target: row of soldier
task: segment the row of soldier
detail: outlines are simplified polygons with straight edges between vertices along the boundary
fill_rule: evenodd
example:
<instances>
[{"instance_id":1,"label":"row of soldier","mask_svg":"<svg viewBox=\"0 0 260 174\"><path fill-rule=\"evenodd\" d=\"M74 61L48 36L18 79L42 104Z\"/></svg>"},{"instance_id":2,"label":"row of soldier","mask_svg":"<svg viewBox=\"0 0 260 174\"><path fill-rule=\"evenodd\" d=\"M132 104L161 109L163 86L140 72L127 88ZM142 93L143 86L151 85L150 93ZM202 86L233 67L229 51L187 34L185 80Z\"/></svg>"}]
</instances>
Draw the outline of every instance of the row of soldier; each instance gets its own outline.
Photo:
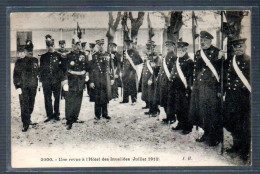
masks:
<instances>
[{"instance_id":1,"label":"row of soldier","mask_svg":"<svg viewBox=\"0 0 260 174\"><path fill-rule=\"evenodd\" d=\"M200 34L201 49L196 52L192 60L187 53L188 43L180 41L176 43L169 40L164 43L168 53L162 58L154 52L155 45L154 41L147 41L147 53L143 60L137 50L133 48L133 43L130 39L125 41L127 47L122 57L116 50L117 45L114 43L110 44L110 52L104 51L104 40L102 39L90 44L90 50L85 49L86 44L74 40L71 52L66 51L63 46L65 41L60 42L62 48L54 52L54 41L50 35L46 35L46 44L48 52L40 56L40 67L37 59L32 57L33 46L31 41L27 42L25 49L26 57L17 60L14 71L14 82L16 89L22 89L20 97L23 131L27 131L31 123L30 118L33 108L38 82L38 75L43 88L47 118L46 123L52 119L59 120L60 91L65 98L65 113L68 130L72 128L73 123L80 122L78 118L81 106L83 92L86 83L91 102L95 102L95 119L99 120L101 116L109 120L107 105L111 99L118 97L118 87L121 86L123 90L123 103L129 103L129 95L133 104L136 102L138 89L142 94L142 99L146 104L145 108L150 110L146 114L156 117L160 112L159 106L163 107L167 117L162 122L173 124L178 119L178 125L172 130L182 130L183 135L191 132L194 124L204 129L204 135L195 141L206 143L210 146L217 146L223 139L223 126L233 134L233 147L228 152L239 152L243 158L247 158L250 150L250 96L251 90L250 83L250 58L245 53L245 39L236 39L231 42L233 48L234 56L224 60L225 52L212 45L213 36L204 30ZM137 65L143 63L141 79L138 88ZM221 98L226 99L221 109ZM56 98L52 107L52 94ZM221 90L221 83L222 79L225 85ZM225 96L220 95L223 88ZM222 69L223 76L221 80Z\"/></svg>"}]
</instances>

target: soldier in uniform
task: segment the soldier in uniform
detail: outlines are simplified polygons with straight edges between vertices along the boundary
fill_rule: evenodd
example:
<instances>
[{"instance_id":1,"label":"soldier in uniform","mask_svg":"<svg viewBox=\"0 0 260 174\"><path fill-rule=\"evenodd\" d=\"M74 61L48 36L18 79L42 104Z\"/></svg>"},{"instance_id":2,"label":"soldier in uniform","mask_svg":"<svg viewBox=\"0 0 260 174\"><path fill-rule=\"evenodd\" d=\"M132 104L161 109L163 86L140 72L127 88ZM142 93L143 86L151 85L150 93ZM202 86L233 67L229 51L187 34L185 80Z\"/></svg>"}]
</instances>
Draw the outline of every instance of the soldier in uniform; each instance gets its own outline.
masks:
<instances>
[{"instance_id":1,"label":"soldier in uniform","mask_svg":"<svg viewBox=\"0 0 260 174\"><path fill-rule=\"evenodd\" d=\"M159 71L158 65L159 66L160 64L160 60L159 56L154 52L155 45L156 46L153 41L149 40L147 44L146 43L147 48L147 52L146 56L147 58L144 63L142 74L142 81L139 83L142 83L141 88L142 86L142 100L146 102L146 105L149 110L148 112L145 112L145 114L150 114L148 115L156 116L159 111L158 105L154 105L153 101L154 97L154 92L155 88L154 83Z\"/></svg>"},{"instance_id":2,"label":"soldier in uniform","mask_svg":"<svg viewBox=\"0 0 260 174\"><path fill-rule=\"evenodd\" d=\"M66 48L65 49L66 44L65 40L60 40L59 43L60 49L57 50L57 51L61 56L62 58L66 59L66 57L69 52ZM65 95L65 93L63 89L62 88L61 95L61 99L63 99ZM67 61L65 60L64 60L65 62Z\"/></svg>"},{"instance_id":3,"label":"soldier in uniform","mask_svg":"<svg viewBox=\"0 0 260 174\"><path fill-rule=\"evenodd\" d=\"M35 98L37 92L38 80L38 59L34 57L33 56L33 45L31 40L27 40L26 45L24 49L25 55L25 57L17 60L15 64L13 76L13 80L15 87L18 91L19 95L21 112L21 119L23 124L23 128L22 131L25 132L28 130L30 124L32 124L31 121L31 115L32 113L34 108Z\"/></svg>"},{"instance_id":4,"label":"soldier in uniform","mask_svg":"<svg viewBox=\"0 0 260 174\"><path fill-rule=\"evenodd\" d=\"M57 50L57 52L61 54L62 58L66 58L66 55L70 52L65 48L66 44L65 40L60 40L59 43L60 49Z\"/></svg>"},{"instance_id":5,"label":"soldier in uniform","mask_svg":"<svg viewBox=\"0 0 260 174\"><path fill-rule=\"evenodd\" d=\"M233 144L232 148L227 150L227 152L232 153L239 153L243 159L247 160L249 156L250 152L250 145L251 141L250 126L251 119L250 118L250 96L251 92L250 79L250 57L245 54L246 47L245 43L246 39L236 39L231 42L233 46L234 51L234 55L231 59L227 61L227 70L225 84L225 88L226 94L224 108L225 108L224 112L225 114L224 118L225 128L230 131L233 137Z\"/></svg>"},{"instance_id":6,"label":"soldier in uniform","mask_svg":"<svg viewBox=\"0 0 260 174\"><path fill-rule=\"evenodd\" d=\"M73 123L82 123L84 122L78 120L78 118L80 111L81 105L82 103L83 91L85 87L85 81L89 67L88 68L88 63L84 52L81 51L81 46L80 41L73 39L72 44L73 42L73 51L68 54L67 57L67 71L65 81L63 81L63 88L65 92L66 90L65 97L65 111L67 130L71 130Z\"/></svg>"},{"instance_id":7,"label":"soldier in uniform","mask_svg":"<svg viewBox=\"0 0 260 174\"><path fill-rule=\"evenodd\" d=\"M170 80L168 88L169 93L168 96L168 100L167 113L171 118L175 117L175 113L177 115L178 123L177 127L171 129L176 130L182 130L182 134L187 134L191 132L192 128L192 126L189 122L188 120L189 108L191 89L193 77L193 62L190 58L187 52L188 43L180 41L181 42L177 42L177 59L173 66L171 73Z\"/></svg>"},{"instance_id":8,"label":"soldier in uniform","mask_svg":"<svg viewBox=\"0 0 260 174\"><path fill-rule=\"evenodd\" d=\"M93 54L94 54L96 53L95 46L97 44L93 43L89 43L89 48L91 49L87 50L86 51L86 55L89 66L90 68L91 66L92 58ZM93 90L90 88L90 85L89 80L85 82L87 89L88 92L87 92L90 98L92 97L91 95L93 94Z\"/></svg>"},{"instance_id":9,"label":"soldier in uniform","mask_svg":"<svg viewBox=\"0 0 260 174\"><path fill-rule=\"evenodd\" d=\"M221 118L220 114L221 108L221 87L220 78L221 66L222 58L225 53L212 45L213 36L209 33L205 31L201 31L200 35L201 41L201 50L197 51L194 58L193 87L191 96L190 113L190 120L193 125L197 125L204 129L204 133L202 137L195 140L198 142L206 142L210 146L214 146L218 145L221 140L222 134Z\"/></svg>"},{"instance_id":10,"label":"soldier in uniform","mask_svg":"<svg viewBox=\"0 0 260 174\"><path fill-rule=\"evenodd\" d=\"M119 97L118 91L118 87L121 86L121 82L119 77L121 72L121 56L117 51L117 44L115 43L110 43L110 51L111 51L110 55L111 59L110 60L112 61L111 64L113 67L114 73L113 71L114 75L115 81L111 88L112 88L111 90L112 94L112 98L115 99Z\"/></svg>"},{"instance_id":11,"label":"soldier in uniform","mask_svg":"<svg viewBox=\"0 0 260 174\"><path fill-rule=\"evenodd\" d=\"M112 98L111 93L111 86L114 83L113 74L111 70L110 57L109 53L105 52L103 47L104 45L104 39L96 40L96 44L98 51L92 56L92 60L90 72L90 86L93 90L93 94L91 98L90 99L91 102L95 102L95 120L100 120L101 115L103 116L102 117L106 119L110 119L110 116L108 116L108 112L107 107L109 102Z\"/></svg>"},{"instance_id":12,"label":"soldier in uniform","mask_svg":"<svg viewBox=\"0 0 260 174\"><path fill-rule=\"evenodd\" d=\"M131 40L127 40L125 41L126 43L127 49L124 54L123 67L122 79L123 83L123 101L120 103L128 103L129 101L129 96L131 96L132 104L133 104L136 102L137 98L138 78L136 69L136 65L143 63L143 61L137 50L133 48L133 41Z\"/></svg>"},{"instance_id":13,"label":"soldier in uniform","mask_svg":"<svg viewBox=\"0 0 260 174\"><path fill-rule=\"evenodd\" d=\"M160 106L164 108L165 112L166 112L167 118L162 120L165 123L169 123L171 124L175 122L175 118L173 117L169 117L173 115L167 115L167 111L168 91L168 87L170 75L172 68L176 60L175 51L175 42L169 40L165 42L165 43L167 51L167 54L165 58L163 58L160 70L157 78L158 78L156 82L156 91L154 97L155 97L154 100L155 104L159 104Z\"/></svg>"},{"instance_id":14,"label":"soldier in uniform","mask_svg":"<svg viewBox=\"0 0 260 174\"><path fill-rule=\"evenodd\" d=\"M54 50L54 40L49 38L47 34L46 39L46 44L48 52L40 56L40 80L42 83L43 90L45 102L45 107L48 118L43 122L47 122L51 120L51 119L55 119L57 121L61 120L59 118L60 113L59 108L60 102L61 86L61 82L63 79L65 71L65 66L64 61L60 54L55 51ZM54 106L53 108L52 101L52 94L54 97Z\"/></svg>"}]
</instances>

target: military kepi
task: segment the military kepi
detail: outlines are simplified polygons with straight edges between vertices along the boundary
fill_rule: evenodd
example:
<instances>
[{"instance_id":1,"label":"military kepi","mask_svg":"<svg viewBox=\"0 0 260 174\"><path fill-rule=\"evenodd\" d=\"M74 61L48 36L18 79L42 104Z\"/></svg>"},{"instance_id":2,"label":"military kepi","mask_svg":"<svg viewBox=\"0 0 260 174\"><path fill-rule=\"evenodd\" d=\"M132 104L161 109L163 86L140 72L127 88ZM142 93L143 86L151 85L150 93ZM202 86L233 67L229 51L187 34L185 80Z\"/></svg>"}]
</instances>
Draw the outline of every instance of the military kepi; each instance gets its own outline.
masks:
<instances>
[{"instance_id":1,"label":"military kepi","mask_svg":"<svg viewBox=\"0 0 260 174\"><path fill-rule=\"evenodd\" d=\"M187 47L189 44L188 43L183 41L179 41L178 43L177 41L177 46L180 47Z\"/></svg>"},{"instance_id":2,"label":"military kepi","mask_svg":"<svg viewBox=\"0 0 260 174\"><path fill-rule=\"evenodd\" d=\"M205 31L201 31L200 33L200 37L203 38L209 39L212 40L214 38L209 32Z\"/></svg>"},{"instance_id":3,"label":"military kepi","mask_svg":"<svg viewBox=\"0 0 260 174\"><path fill-rule=\"evenodd\" d=\"M235 39L230 42L235 46L235 45L239 45L244 44L247 39L245 38L241 38L239 39Z\"/></svg>"},{"instance_id":4,"label":"military kepi","mask_svg":"<svg viewBox=\"0 0 260 174\"><path fill-rule=\"evenodd\" d=\"M29 52L32 52L33 50L33 44L31 40L27 40L26 43L26 44L24 48L26 50Z\"/></svg>"}]
</instances>

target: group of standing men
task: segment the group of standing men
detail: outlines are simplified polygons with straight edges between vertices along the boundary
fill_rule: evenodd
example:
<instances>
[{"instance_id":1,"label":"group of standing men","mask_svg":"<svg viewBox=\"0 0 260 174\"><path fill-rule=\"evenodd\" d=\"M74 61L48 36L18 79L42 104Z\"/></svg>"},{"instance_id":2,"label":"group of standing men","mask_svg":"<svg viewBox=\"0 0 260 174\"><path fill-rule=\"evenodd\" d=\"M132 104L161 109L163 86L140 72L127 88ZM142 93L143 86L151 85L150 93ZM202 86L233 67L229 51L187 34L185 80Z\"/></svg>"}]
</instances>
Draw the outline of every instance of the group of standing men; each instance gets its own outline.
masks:
<instances>
[{"instance_id":1,"label":"group of standing men","mask_svg":"<svg viewBox=\"0 0 260 174\"><path fill-rule=\"evenodd\" d=\"M195 141L200 142L205 142L210 146L217 146L223 139L223 126L232 133L234 142L232 148L227 152L239 152L244 157L248 157L250 149L250 95L251 91L250 80L250 57L245 55L245 39L236 39L231 42L233 49L234 57L224 59L225 53L212 45L213 36L204 30L200 34L200 41L201 49L196 52L192 60L187 53L188 43L181 41L176 43L170 40L165 42L167 53L163 58L155 53L154 49L156 45L150 39L147 44L147 53L143 60L136 49L134 49L132 40L125 40L127 47L122 56L116 50L117 45L113 42L109 46L109 53L104 50L104 38L89 44L90 50L86 50L86 42L82 42L72 39L72 52L67 51L64 47L65 41L59 41L61 49L54 51L54 40L50 35L46 35L47 53L41 55L39 66L38 59L33 57L33 46L32 41L28 40L25 47L25 57L16 61L13 77L15 88L21 90L20 95L21 113L23 125L23 132L27 130L32 123L30 119L38 86L38 77L43 90L47 117L45 123L53 119L59 121L60 117L59 107L61 95L65 98L65 114L67 122L67 130L71 129L73 124L83 122L78 120L83 94L86 84L91 102L95 102L95 119L98 120L102 117L110 120L107 107L110 100L118 97L118 86L123 87L123 103L128 103L131 96L132 104L136 104L138 88L137 65L144 63L139 88L142 93L142 99L146 104L145 108L150 110L144 113L156 117L160 112L159 106L163 107L167 117L163 119L164 123L174 123L178 118L178 125L173 130L182 130L183 135L191 132L194 124L204 129L204 135ZM223 81L223 92L221 96L221 81ZM221 107L221 101L224 97L224 107ZM52 103L52 94L54 98L54 107ZM223 80L221 74L223 72Z\"/></svg>"},{"instance_id":2,"label":"group of standing men","mask_svg":"<svg viewBox=\"0 0 260 174\"><path fill-rule=\"evenodd\" d=\"M155 117L159 115L160 111L159 106L163 107L167 117L162 122L173 124L178 118L178 126L171 129L176 130L181 130L183 134L187 134L191 132L194 125L201 127L204 131L203 136L195 140L198 142L204 142L210 146L215 146L222 142L223 144L223 127L232 133L233 140L233 144L232 148L227 150L227 152L240 154L242 158L247 160L250 154L251 141L250 126L250 95L251 91L250 80L250 57L245 54L246 48L245 43L246 39L240 38L231 41L232 47L232 56L225 58L225 52L212 45L213 36L206 31L201 31L200 36L200 43L201 49L196 52L192 60L187 53L188 43L181 41L176 43L172 41L166 41L165 46L167 50L166 56L161 59L153 52L154 42L148 40L147 47L147 55L144 63L141 80L142 98L146 103L144 109L149 108L149 111L144 113Z\"/></svg>"}]
</instances>

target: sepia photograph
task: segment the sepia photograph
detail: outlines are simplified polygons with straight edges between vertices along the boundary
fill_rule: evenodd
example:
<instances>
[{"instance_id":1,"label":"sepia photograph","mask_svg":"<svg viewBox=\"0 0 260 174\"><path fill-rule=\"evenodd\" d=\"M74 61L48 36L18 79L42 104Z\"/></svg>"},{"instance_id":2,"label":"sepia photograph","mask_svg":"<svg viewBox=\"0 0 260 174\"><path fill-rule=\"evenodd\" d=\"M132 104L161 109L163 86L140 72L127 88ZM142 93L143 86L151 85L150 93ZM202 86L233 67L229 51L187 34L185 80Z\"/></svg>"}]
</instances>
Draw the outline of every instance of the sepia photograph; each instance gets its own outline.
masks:
<instances>
[{"instance_id":1,"label":"sepia photograph","mask_svg":"<svg viewBox=\"0 0 260 174\"><path fill-rule=\"evenodd\" d=\"M190 10L176 11L103 11L47 12L10 12L10 63L11 119L11 167L15 168L116 167L225 166L252 166L251 90L251 10Z\"/></svg>"}]
</instances>

